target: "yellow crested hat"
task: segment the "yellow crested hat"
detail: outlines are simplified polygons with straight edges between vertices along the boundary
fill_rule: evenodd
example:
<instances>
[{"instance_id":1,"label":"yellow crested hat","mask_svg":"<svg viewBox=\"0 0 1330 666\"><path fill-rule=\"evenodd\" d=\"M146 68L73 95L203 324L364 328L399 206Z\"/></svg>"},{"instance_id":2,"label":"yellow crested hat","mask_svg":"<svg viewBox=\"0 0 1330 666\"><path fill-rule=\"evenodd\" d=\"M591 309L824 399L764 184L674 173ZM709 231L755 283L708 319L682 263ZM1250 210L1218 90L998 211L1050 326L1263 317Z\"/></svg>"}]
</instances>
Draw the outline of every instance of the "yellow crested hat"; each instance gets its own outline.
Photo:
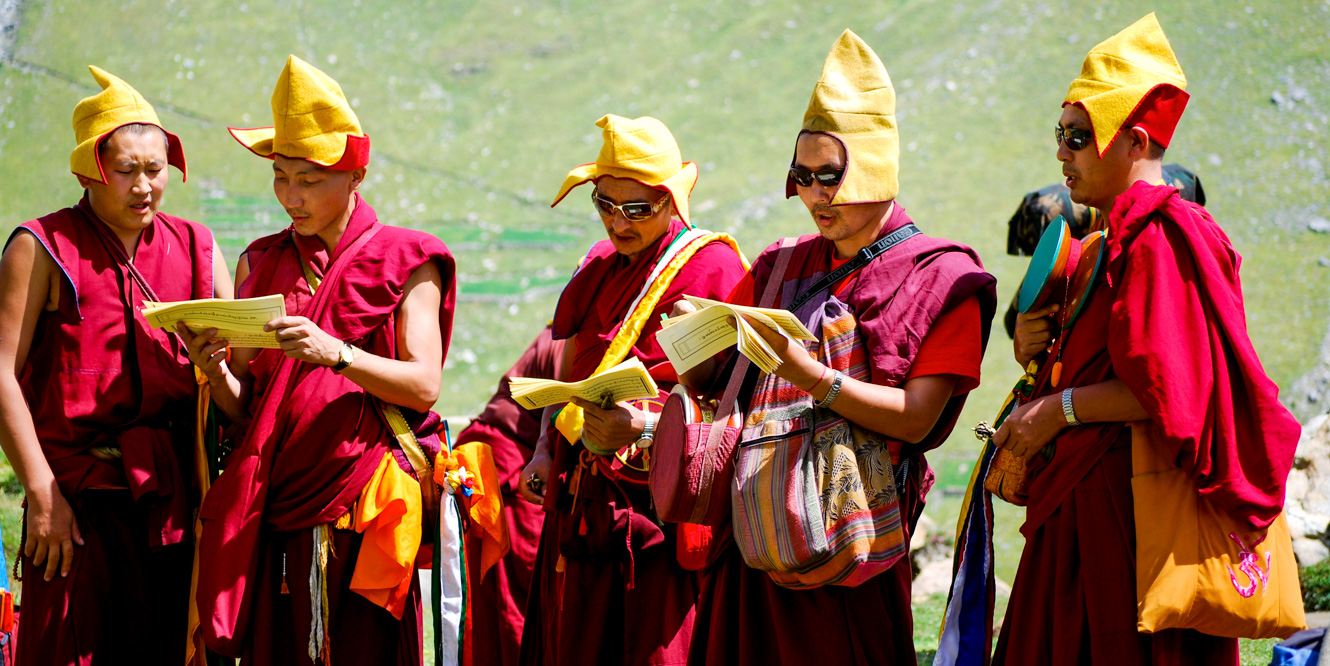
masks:
<instances>
[{"instance_id":1,"label":"yellow crested hat","mask_svg":"<svg viewBox=\"0 0 1330 666\"><path fill-rule=\"evenodd\" d=\"M370 142L337 82L320 70L291 54L278 80L271 101L275 126L250 129L228 128L235 139L257 155L270 159L276 154L291 158L302 159L340 171L351 171L369 164Z\"/></svg>"},{"instance_id":2,"label":"yellow crested hat","mask_svg":"<svg viewBox=\"0 0 1330 666\"><path fill-rule=\"evenodd\" d=\"M688 209L688 198L698 178L698 167L694 162L682 162L680 149L671 133L661 121L650 117L630 119L608 113L595 123L602 129L604 143L595 162L576 167L568 173L551 207L556 206L574 187L607 176L630 179L670 194L679 217L685 224L691 226Z\"/></svg>"},{"instance_id":3,"label":"yellow crested hat","mask_svg":"<svg viewBox=\"0 0 1330 666\"><path fill-rule=\"evenodd\" d=\"M1098 153L1101 158L1124 128L1143 127L1154 141L1167 148L1188 100L1185 76L1154 12L1092 48L1084 61L1080 77L1073 80L1063 104L1076 104L1085 109L1091 120Z\"/></svg>"},{"instance_id":4,"label":"yellow crested hat","mask_svg":"<svg viewBox=\"0 0 1330 666\"><path fill-rule=\"evenodd\" d=\"M841 142L847 153L846 169L832 205L893 201L898 194L899 139L895 110L895 92L887 71L875 52L853 32L847 28L834 44L824 64L821 76L815 87L803 120L802 132L827 133ZM797 194L792 178L787 175L786 198Z\"/></svg>"},{"instance_id":5,"label":"yellow crested hat","mask_svg":"<svg viewBox=\"0 0 1330 666\"><path fill-rule=\"evenodd\" d=\"M128 124L149 124L162 129L168 140L168 163L182 171L182 182L187 175L182 145L178 137L162 128L155 110L137 90L119 78L91 64L89 70L103 90L80 101L75 108L72 121L77 145L71 154L71 172L105 184L106 180L97 147L115 130Z\"/></svg>"}]
</instances>

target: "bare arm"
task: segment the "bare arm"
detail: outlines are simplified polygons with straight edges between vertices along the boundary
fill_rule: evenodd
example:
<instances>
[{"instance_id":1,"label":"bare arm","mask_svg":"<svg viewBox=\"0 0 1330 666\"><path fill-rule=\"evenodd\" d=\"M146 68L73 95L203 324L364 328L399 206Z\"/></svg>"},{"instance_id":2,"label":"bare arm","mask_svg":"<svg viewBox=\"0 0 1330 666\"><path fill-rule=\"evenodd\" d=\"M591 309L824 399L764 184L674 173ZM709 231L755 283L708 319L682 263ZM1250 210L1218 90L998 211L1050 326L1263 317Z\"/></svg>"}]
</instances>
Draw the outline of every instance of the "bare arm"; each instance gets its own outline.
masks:
<instances>
[{"instance_id":1,"label":"bare arm","mask_svg":"<svg viewBox=\"0 0 1330 666\"><path fill-rule=\"evenodd\" d=\"M53 290L59 290L55 263L31 233L18 233L0 259L0 446L13 467L29 502L25 554L35 566L47 565L43 579L50 581L58 567L61 576L67 576L72 564L75 543L84 544L71 508L59 488L38 441L33 420L21 391L18 375L25 365L39 317Z\"/></svg>"},{"instance_id":2,"label":"bare arm","mask_svg":"<svg viewBox=\"0 0 1330 666\"><path fill-rule=\"evenodd\" d=\"M403 296L396 312L398 359L385 358L360 349L355 350L353 363L341 373L371 394L387 402L418 411L430 410L438 397L441 385L442 333L439 321L443 287L441 273L432 261L415 270L406 283ZM286 356L302 361L327 366L337 365L344 342L322 330L307 318L289 316L273 320L266 326L267 330L275 330Z\"/></svg>"},{"instance_id":3,"label":"bare arm","mask_svg":"<svg viewBox=\"0 0 1330 666\"><path fill-rule=\"evenodd\" d=\"M859 426L888 437L909 443L916 443L924 439L933 428L954 391L957 379L950 375L933 375L913 378L900 387L886 387L845 377L838 396L830 408ZM809 356L800 343L784 337L756 320L748 319L755 331L762 335L783 360L776 370L777 374L820 401L829 393L834 373L823 364Z\"/></svg>"},{"instance_id":4,"label":"bare arm","mask_svg":"<svg viewBox=\"0 0 1330 666\"><path fill-rule=\"evenodd\" d=\"M1013 410L994 436L994 443L1021 457L1028 457L1042 448L1068 426L1062 407L1062 393L1058 392L1035 400ZM1072 388L1072 406L1078 422L1083 423L1128 422L1148 419L1149 415L1122 380L1114 378L1097 384Z\"/></svg>"}]
</instances>

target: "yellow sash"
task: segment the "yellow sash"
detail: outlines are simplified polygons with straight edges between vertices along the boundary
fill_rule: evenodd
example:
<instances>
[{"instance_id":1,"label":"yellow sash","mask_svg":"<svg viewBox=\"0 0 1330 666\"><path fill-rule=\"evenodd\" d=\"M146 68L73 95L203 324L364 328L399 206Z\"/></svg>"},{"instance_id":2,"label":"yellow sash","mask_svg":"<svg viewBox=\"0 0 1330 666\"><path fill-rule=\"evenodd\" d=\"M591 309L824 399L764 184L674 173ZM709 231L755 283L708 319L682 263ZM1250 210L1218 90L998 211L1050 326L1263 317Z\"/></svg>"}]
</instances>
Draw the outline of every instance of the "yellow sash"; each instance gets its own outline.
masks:
<instances>
[{"instance_id":1,"label":"yellow sash","mask_svg":"<svg viewBox=\"0 0 1330 666\"><path fill-rule=\"evenodd\" d=\"M695 230L699 234L671 257L662 258L668 262L657 277L649 282L637 305L618 331L592 375L598 374L620 363L636 343L648 319L674 278L698 250L714 241L723 241L735 251L745 269L749 268L749 263L733 238L727 234ZM570 443L575 444L581 439L584 416L582 408L568 403L555 420L556 427Z\"/></svg>"}]
</instances>

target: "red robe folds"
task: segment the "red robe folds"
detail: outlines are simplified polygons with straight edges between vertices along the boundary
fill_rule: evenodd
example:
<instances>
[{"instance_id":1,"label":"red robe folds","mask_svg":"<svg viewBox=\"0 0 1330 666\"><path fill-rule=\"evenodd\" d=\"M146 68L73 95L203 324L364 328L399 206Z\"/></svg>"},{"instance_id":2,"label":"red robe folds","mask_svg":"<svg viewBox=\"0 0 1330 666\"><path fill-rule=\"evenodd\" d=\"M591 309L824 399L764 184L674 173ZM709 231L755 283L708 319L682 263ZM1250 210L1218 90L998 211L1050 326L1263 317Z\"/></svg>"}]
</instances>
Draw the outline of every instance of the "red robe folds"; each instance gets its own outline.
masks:
<instances>
[{"instance_id":1,"label":"red robe folds","mask_svg":"<svg viewBox=\"0 0 1330 666\"><path fill-rule=\"evenodd\" d=\"M1138 182L1118 198L1110 215L1107 278L1096 287L1075 327L1060 339L1063 383L1050 387L1046 371L1035 387L1036 397L1121 377L1158 427L1177 464L1192 474L1203 496L1256 528L1267 526L1283 508L1284 486L1301 428L1277 400L1277 388L1265 375L1248 337L1238 272L1240 257L1203 207L1182 200L1174 188ZM1051 462L1035 461L1024 533L1027 539L994 659L994 664L1235 664L1237 642L1179 630L1146 635L1136 633L1135 530L1131 490L1131 434L1126 423L1097 423L1066 429L1055 439L1056 452Z\"/></svg>"},{"instance_id":2,"label":"red robe folds","mask_svg":"<svg viewBox=\"0 0 1330 666\"><path fill-rule=\"evenodd\" d=\"M18 638L18 664L183 663L185 625L192 559L189 520L198 493L189 482L193 456L193 419L197 386L189 358L176 334L150 328L138 311L149 290L163 301L213 297L213 235L202 225L159 213L141 236L131 265L121 242L95 215L85 200L76 206L24 224L15 233L33 233L63 272L58 309L41 313L19 381L43 449L62 493L72 506L86 545L76 548L69 577L42 581L42 572L23 559L23 615ZM119 449L120 458L93 455L92 447Z\"/></svg>"},{"instance_id":3,"label":"red robe folds","mask_svg":"<svg viewBox=\"0 0 1330 666\"><path fill-rule=\"evenodd\" d=\"M509 529L511 547L498 566L483 573L479 556L468 556L468 578L471 582L469 616L473 634L477 639L466 645L471 651L472 663L499 666L516 666L532 575L544 515L540 507L523 500L519 494L520 474L530 459L540 430L539 411L525 410L512 399L508 381L510 377L558 378L557 368L563 348L562 343L553 340L550 327L546 327L500 380L498 389L482 413L456 437L455 447L471 442L484 442L491 447L498 479L503 493L503 513ZM481 539L469 536L467 542L468 555L481 553Z\"/></svg>"},{"instance_id":4,"label":"red robe folds","mask_svg":"<svg viewBox=\"0 0 1330 666\"><path fill-rule=\"evenodd\" d=\"M911 560L904 556L891 568L855 587L829 586L800 590L778 587L765 572L748 567L732 542L718 561L703 571L703 587L698 602L696 637L687 663L702 666L757 666L778 665L915 666L911 605ZM916 375L913 370L922 348L936 349L928 331L940 320L978 302L971 360L976 373L996 307L995 279L984 270L976 254L967 247L919 234L878 257L836 287L836 296L852 309L869 356L871 383L897 387ZM922 454L945 441L953 428L970 389L978 379L958 376L957 394L949 401L930 435L915 445L889 441L894 458L908 466L899 506L907 532L913 531L935 477ZM832 269L834 243L819 236L804 236L795 247L782 285L778 306L788 303ZM778 245L771 246L753 263L751 287L736 290L735 303L763 293L770 278ZM911 222L898 202L879 238ZM807 322L812 310L824 301L814 298L795 312Z\"/></svg>"},{"instance_id":5,"label":"red robe folds","mask_svg":"<svg viewBox=\"0 0 1330 666\"><path fill-rule=\"evenodd\" d=\"M210 648L222 654L249 657L251 664L308 662L309 598L304 580L309 577L310 527L330 523L348 512L394 440L370 394L330 368L287 359L280 350L262 350L250 366L255 379L249 427L203 504L199 599L205 639ZM377 355L396 358L396 313L409 275L429 260L438 264L445 292L439 315L445 353L450 335L455 295L454 262L443 242L428 234L380 224L372 208L357 195L353 214L337 248L328 254L317 239L299 236L290 229L255 241L245 253L252 272L238 288L239 297L284 293L288 314L310 317L323 331ZM329 622L333 660L345 654L379 662L418 663L421 655L418 589L400 623L387 611L341 589L345 603L331 607ZM348 587L361 535L333 530L334 555L328 563L329 603L333 603L333 587ZM302 264L323 279L316 293L307 284ZM384 638L376 628L402 636ZM383 646L379 651L363 649L367 644Z\"/></svg>"},{"instance_id":6,"label":"red robe folds","mask_svg":"<svg viewBox=\"0 0 1330 666\"><path fill-rule=\"evenodd\" d=\"M613 482L600 474L583 473L575 507L569 486L583 446L571 445L552 428L549 435L554 474L546 491L545 513L521 647L520 664L568 665L675 664L684 662L691 636L698 585L696 573L681 568L676 559L675 527L657 522L646 487ZM594 370L659 256L685 226L675 219L661 240L630 264L607 240L596 244L561 295L552 330L556 339L574 338L576 350L568 380L583 380ZM679 272L651 315L630 354L642 360L667 391L675 375L654 337L663 315L685 294L717 299L724 298L744 273L736 252L723 242L713 242L697 251ZM562 555L565 568L557 570Z\"/></svg>"}]
</instances>

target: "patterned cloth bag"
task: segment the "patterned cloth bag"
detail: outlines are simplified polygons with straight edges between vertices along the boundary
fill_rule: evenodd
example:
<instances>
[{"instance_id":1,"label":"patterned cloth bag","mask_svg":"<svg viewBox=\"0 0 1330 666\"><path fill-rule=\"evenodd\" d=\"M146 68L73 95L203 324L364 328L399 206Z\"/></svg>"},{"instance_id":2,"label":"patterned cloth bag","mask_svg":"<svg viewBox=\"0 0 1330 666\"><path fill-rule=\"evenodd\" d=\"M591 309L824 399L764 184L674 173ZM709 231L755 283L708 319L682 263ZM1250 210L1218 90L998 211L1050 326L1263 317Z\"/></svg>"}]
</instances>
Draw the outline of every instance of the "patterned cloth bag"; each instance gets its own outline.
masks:
<instances>
[{"instance_id":1,"label":"patterned cloth bag","mask_svg":"<svg viewBox=\"0 0 1330 666\"><path fill-rule=\"evenodd\" d=\"M811 396L778 376L761 374L755 387L739 446L732 489L734 538L748 566L767 572L776 584L792 588L810 588L825 585L855 586L893 566L909 549L902 523L897 485L886 437L857 426L829 409L817 409ZM846 305L833 296L814 309L808 329L821 333L821 341L805 343L823 363L853 379L868 380L868 351L858 334L856 319Z\"/></svg>"}]
</instances>

